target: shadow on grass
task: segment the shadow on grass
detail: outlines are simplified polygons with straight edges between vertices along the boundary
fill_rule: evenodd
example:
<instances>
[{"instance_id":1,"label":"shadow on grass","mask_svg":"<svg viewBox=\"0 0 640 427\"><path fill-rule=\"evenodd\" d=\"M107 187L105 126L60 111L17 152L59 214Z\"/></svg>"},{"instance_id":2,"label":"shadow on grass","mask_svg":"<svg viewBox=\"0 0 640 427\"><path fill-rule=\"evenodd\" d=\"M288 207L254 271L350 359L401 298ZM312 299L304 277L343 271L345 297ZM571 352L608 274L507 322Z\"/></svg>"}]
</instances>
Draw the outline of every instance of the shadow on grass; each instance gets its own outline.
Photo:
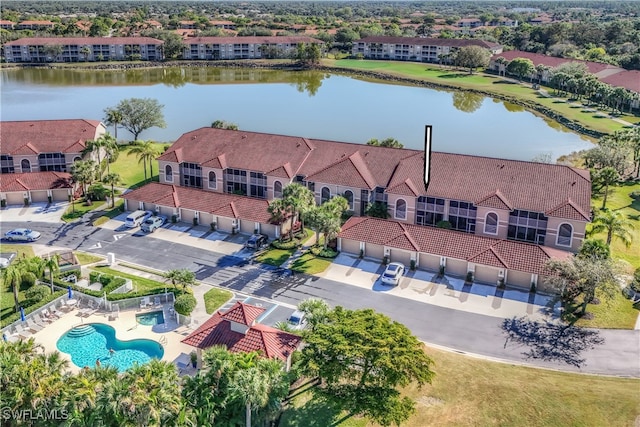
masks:
<instances>
[{"instance_id":1,"label":"shadow on grass","mask_svg":"<svg viewBox=\"0 0 640 427\"><path fill-rule=\"evenodd\" d=\"M593 115L591 117L595 119L603 119L607 118L607 116L598 114Z\"/></svg>"},{"instance_id":2,"label":"shadow on grass","mask_svg":"<svg viewBox=\"0 0 640 427\"><path fill-rule=\"evenodd\" d=\"M496 81L492 82L492 84L503 85L517 85L520 83L506 80L498 80L500 81Z\"/></svg>"},{"instance_id":3,"label":"shadow on grass","mask_svg":"<svg viewBox=\"0 0 640 427\"><path fill-rule=\"evenodd\" d=\"M596 331L548 321L532 321L525 317L515 318L503 320L502 329L507 337L505 347L511 341L528 349L522 353L529 359L536 359L555 362L562 362L579 368L586 360L581 357L584 351L594 348L599 345L604 344L604 338L600 337L598 332Z\"/></svg>"},{"instance_id":4,"label":"shadow on grass","mask_svg":"<svg viewBox=\"0 0 640 427\"><path fill-rule=\"evenodd\" d=\"M325 427L329 426L336 427L353 416L350 414L344 414L344 412L319 392L311 392L312 398L299 407L288 407L285 411L281 419L280 425L294 427Z\"/></svg>"},{"instance_id":5,"label":"shadow on grass","mask_svg":"<svg viewBox=\"0 0 640 427\"><path fill-rule=\"evenodd\" d=\"M438 76L438 78L447 79L463 78L465 77L472 76L472 74L464 73L452 73L448 74L443 74Z\"/></svg>"},{"instance_id":6,"label":"shadow on grass","mask_svg":"<svg viewBox=\"0 0 640 427\"><path fill-rule=\"evenodd\" d=\"M556 104L562 103L566 103L566 101L564 100L554 100L553 103Z\"/></svg>"}]
</instances>

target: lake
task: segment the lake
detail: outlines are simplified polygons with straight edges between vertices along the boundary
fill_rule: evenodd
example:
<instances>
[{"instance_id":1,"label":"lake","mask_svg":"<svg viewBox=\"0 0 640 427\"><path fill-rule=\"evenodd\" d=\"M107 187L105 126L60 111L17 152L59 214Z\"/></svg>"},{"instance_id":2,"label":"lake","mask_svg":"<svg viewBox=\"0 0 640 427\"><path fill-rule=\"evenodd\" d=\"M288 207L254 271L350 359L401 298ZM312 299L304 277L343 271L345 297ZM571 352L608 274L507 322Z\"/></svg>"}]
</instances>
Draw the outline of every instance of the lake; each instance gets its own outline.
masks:
<instances>
[{"instance_id":1,"label":"lake","mask_svg":"<svg viewBox=\"0 0 640 427\"><path fill-rule=\"evenodd\" d=\"M589 147L591 143L585 138L563 127L512 104L475 94L367 81L344 75L312 71L295 72L291 71L234 68L174 67L166 68L105 71L37 68L4 70L0 72L1 84L0 104L2 120L29 120L74 118L103 119L105 108L115 106L120 100L133 97L158 99L164 106L166 129L152 128L141 133L140 138L161 141L173 141L185 132L210 125L217 119L237 124L243 130L360 143L376 138L380 140L390 137L397 139L407 148L422 149L424 142L424 125L433 124L433 150L524 160L549 152L554 157ZM118 139L132 139L131 133L119 128Z\"/></svg>"}]
</instances>

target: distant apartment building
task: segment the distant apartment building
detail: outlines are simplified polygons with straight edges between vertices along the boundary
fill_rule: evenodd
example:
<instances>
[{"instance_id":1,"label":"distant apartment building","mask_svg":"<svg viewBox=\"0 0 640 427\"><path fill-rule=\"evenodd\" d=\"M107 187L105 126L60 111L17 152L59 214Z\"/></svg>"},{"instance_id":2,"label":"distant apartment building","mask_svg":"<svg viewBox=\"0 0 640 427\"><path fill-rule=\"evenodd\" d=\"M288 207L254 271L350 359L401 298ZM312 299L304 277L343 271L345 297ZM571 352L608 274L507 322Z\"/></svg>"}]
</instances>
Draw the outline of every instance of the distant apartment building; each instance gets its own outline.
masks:
<instances>
[{"instance_id":1,"label":"distant apartment building","mask_svg":"<svg viewBox=\"0 0 640 427\"><path fill-rule=\"evenodd\" d=\"M186 40L182 58L190 60L209 60L228 59L232 60L241 59L280 58L288 57L295 52L299 44L307 44L311 43L322 44L321 40L303 36L252 36L248 37L199 37Z\"/></svg>"},{"instance_id":2,"label":"distant apartment building","mask_svg":"<svg viewBox=\"0 0 640 427\"><path fill-rule=\"evenodd\" d=\"M31 30L48 29L52 29L55 27L55 23L50 21L40 20L42 21L29 20L31 21L23 21L17 24L16 29L21 30Z\"/></svg>"},{"instance_id":3,"label":"distant apartment building","mask_svg":"<svg viewBox=\"0 0 640 427\"><path fill-rule=\"evenodd\" d=\"M4 44L4 53L7 62L28 62L32 63L55 62L111 61L136 60L159 61L163 59L163 41L147 37L67 37L63 38L49 37L38 37L34 38L23 38Z\"/></svg>"},{"instance_id":4,"label":"distant apartment building","mask_svg":"<svg viewBox=\"0 0 640 427\"><path fill-rule=\"evenodd\" d=\"M236 24L231 21L223 20L213 20L209 22L212 27L217 28L229 30L236 30Z\"/></svg>"},{"instance_id":5,"label":"distant apartment building","mask_svg":"<svg viewBox=\"0 0 640 427\"><path fill-rule=\"evenodd\" d=\"M14 22L6 20L0 20L0 29L10 30L14 29L16 24Z\"/></svg>"},{"instance_id":6,"label":"distant apartment building","mask_svg":"<svg viewBox=\"0 0 640 427\"><path fill-rule=\"evenodd\" d=\"M493 54L498 54L502 52L502 45L477 39L456 39L422 38L373 36L355 41L352 48L352 55L362 55L368 59L381 59L426 62L447 62L451 54L462 47L469 46L478 46L486 48Z\"/></svg>"}]
</instances>

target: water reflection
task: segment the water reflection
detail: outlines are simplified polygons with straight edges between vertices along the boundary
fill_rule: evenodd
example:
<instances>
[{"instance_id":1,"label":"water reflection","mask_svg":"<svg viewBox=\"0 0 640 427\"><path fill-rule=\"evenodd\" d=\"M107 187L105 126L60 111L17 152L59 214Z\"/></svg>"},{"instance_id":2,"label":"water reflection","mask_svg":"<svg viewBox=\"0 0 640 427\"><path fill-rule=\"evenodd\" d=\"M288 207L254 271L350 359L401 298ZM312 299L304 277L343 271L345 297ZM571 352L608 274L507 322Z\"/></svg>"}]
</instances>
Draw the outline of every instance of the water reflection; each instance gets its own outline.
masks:
<instances>
[{"instance_id":1,"label":"water reflection","mask_svg":"<svg viewBox=\"0 0 640 427\"><path fill-rule=\"evenodd\" d=\"M457 110L468 113L473 113L481 107L486 96L470 92L461 92L453 92L453 105Z\"/></svg>"}]
</instances>

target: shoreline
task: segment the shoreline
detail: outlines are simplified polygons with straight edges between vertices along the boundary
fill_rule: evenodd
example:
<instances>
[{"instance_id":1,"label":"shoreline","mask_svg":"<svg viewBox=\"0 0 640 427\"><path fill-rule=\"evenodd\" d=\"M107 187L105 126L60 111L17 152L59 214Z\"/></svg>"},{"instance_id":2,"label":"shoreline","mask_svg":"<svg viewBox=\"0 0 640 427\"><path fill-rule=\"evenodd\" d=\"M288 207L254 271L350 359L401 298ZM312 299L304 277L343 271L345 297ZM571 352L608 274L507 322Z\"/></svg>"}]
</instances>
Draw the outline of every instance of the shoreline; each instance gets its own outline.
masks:
<instances>
[{"instance_id":1,"label":"shoreline","mask_svg":"<svg viewBox=\"0 0 640 427\"><path fill-rule=\"evenodd\" d=\"M384 82L391 82L432 89L469 92L511 103L522 107L534 113L552 120L574 132L589 138L598 139L607 134L587 128L578 122L570 119L551 109L536 103L488 91L470 88L463 88L453 85L433 82L415 78L397 76L377 71L356 70L349 68L323 65L303 66L297 63L279 62L275 63L270 60L235 60L205 61L199 60L197 61L139 62L133 63L128 62L103 64L94 62L67 64L2 64L2 69L38 68L51 69L57 69L113 71L136 69L151 69L177 67L198 68L246 68L291 71L317 71L341 74L378 80Z\"/></svg>"}]
</instances>

